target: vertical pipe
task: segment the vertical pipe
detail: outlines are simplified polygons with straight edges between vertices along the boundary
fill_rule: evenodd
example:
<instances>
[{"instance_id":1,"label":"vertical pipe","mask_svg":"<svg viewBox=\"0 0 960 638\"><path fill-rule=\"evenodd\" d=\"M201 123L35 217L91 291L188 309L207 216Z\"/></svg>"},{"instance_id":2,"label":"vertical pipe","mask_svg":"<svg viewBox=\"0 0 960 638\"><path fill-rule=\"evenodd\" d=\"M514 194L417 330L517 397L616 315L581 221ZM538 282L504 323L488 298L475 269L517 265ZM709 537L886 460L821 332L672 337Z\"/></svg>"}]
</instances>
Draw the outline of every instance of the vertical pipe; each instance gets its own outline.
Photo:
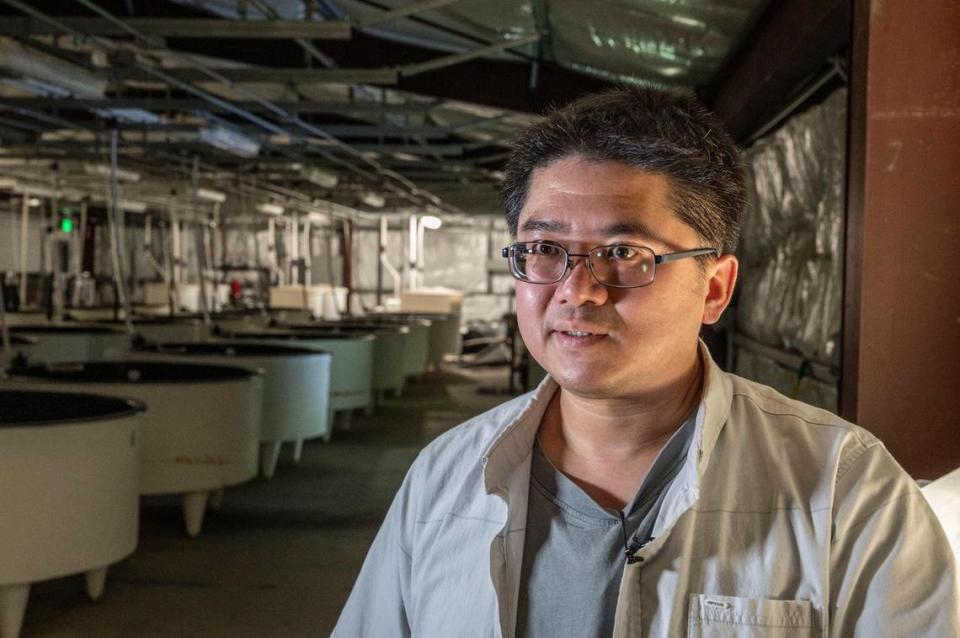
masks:
<instances>
[{"instance_id":1,"label":"vertical pipe","mask_svg":"<svg viewBox=\"0 0 960 638\"><path fill-rule=\"evenodd\" d=\"M388 236L388 220L386 215L381 215L378 234L378 257L377 268L376 291L376 306L382 306L383 300L383 261L386 255Z\"/></svg>"},{"instance_id":2,"label":"vertical pipe","mask_svg":"<svg viewBox=\"0 0 960 638\"><path fill-rule=\"evenodd\" d=\"M347 288L346 307L342 314L350 317L351 313L353 292L352 271L353 241L353 222L349 219L345 219L342 227L343 235L343 285ZM336 299L336 293L334 289L334 299Z\"/></svg>"},{"instance_id":3,"label":"vertical pipe","mask_svg":"<svg viewBox=\"0 0 960 638\"><path fill-rule=\"evenodd\" d=\"M42 224L41 226L43 237L41 244L42 269L44 286L44 305L46 309L47 320L53 320L55 316L54 307L54 262L53 257L54 247L53 228L50 208L51 200L45 200Z\"/></svg>"},{"instance_id":4,"label":"vertical pipe","mask_svg":"<svg viewBox=\"0 0 960 638\"><path fill-rule=\"evenodd\" d=\"M209 326L211 322L206 286L206 259L205 222L202 218L197 222L199 206L198 201L199 177L199 157L194 154L191 173L192 193L192 205L195 224L195 232L194 243L196 251L200 306L204 324Z\"/></svg>"},{"instance_id":5,"label":"vertical pipe","mask_svg":"<svg viewBox=\"0 0 960 638\"><path fill-rule=\"evenodd\" d=\"M418 288L423 286L424 250L425 228L421 220L417 224L417 257L416 262L417 284Z\"/></svg>"},{"instance_id":6,"label":"vertical pipe","mask_svg":"<svg viewBox=\"0 0 960 638\"><path fill-rule=\"evenodd\" d=\"M267 245L268 265L272 274L278 274L279 268L276 245L276 226L274 217L269 217L267 224ZM278 286L283 281L277 281ZM274 285L271 280L271 285Z\"/></svg>"},{"instance_id":7,"label":"vertical pipe","mask_svg":"<svg viewBox=\"0 0 960 638\"><path fill-rule=\"evenodd\" d=\"M305 287L312 285L312 222L308 219L304 224L302 239L303 246L301 252L304 266L303 267L304 274L303 277Z\"/></svg>"},{"instance_id":8,"label":"vertical pipe","mask_svg":"<svg viewBox=\"0 0 960 638\"><path fill-rule=\"evenodd\" d=\"M173 219L174 214L171 209L170 217L167 228L169 229L161 241L163 252L165 279L169 309L169 314L171 318L175 316L176 312L177 298L177 290L175 258L171 256L174 244L173 235L173 230L174 226Z\"/></svg>"},{"instance_id":9,"label":"vertical pipe","mask_svg":"<svg viewBox=\"0 0 960 638\"><path fill-rule=\"evenodd\" d=\"M171 270L171 288L170 292L171 304L171 318L176 312L177 308L180 304L179 286L182 281L183 273L183 243L180 222L178 212L175 206L171 206L169 213L170 221L170 249L172 254L172 258L170 262Z\"/></svg>"},{"instance_id":10,"label":"vertical pipe","mask_svg":"<svg viewBox=\"0 0 960 638\"><path fill-rule=\"evenodd\" d=\"M297 285L301 284L302 272L302 268L300 262L300 236L299 227L300 221L299 214L295 212L291 214L291 220L288 226L289 244L289 259L288 259L290 278L292 284Z\"/></svg>"},{"instance_id":11,"label":"vertical pipe","mask_svg":"<svg viewBox=\"0 0 960 638\"><path fill-rule=\"evenodd\" d=\"M0 279L0 338L2 338L2 350L8 354L12 354L12 350L9 336L9 332L6 320L6 303L5 278Z\"/></svg>"},{"instance_id":12,"label":"vertical pipe","mask_svg":"<svg viewBox=\"0 0 960 638\"><path fill-rule=\"evenodd\" d=\"M119 194L118 189L117 164L118 142L118 131L115 127L111 132L110 161L111 168L110 181L110 204L108 212L108 221L110 226L111 240L111 255L114 273L114 279L118 298L124 309L126 327L128 334L134 334L131 310L123 277L120 240L121 236L121 215L118 205Z\"/></svg>"},{"instance_id":13,"label":"vertical pipe","mask_svg":"<svg viewBox=\"0 0 960 638\"><path fill-rule=\"evenodd\" d=\"M418 252L417 229L418 227L416 215L411 215L409 219L408 240L408 259L407 259L409 278L409 285L411 289L418 289L416 267L418 260Z\"/></svg>"},{"instance_id":14,"label":"vertical pipe","mask_svg":"<svg viewBox=\"0 0 960 638\"><path fill-rule=\"evenodd\" d=\"M27 279L29 235L29 194L25 192L22 194L21 207L20 244L20 269L19 292L19 306L22 310L26 307L27 285Z\"/></svg>"},{"instance_id":15,"label":"vertical pipe","mask_svg":"<svg viewBox=\"0 0 960 638\"><path fill-rule=\"evenodd\" d=\"M79 277L82 273L85 254L86 242L85 240L86 236L88 220L88 204L86 198L80 202L80 216L78 228L79 247L76 252L75 269L75 275Z\"/></svg>"},{"instance_id":16,"label":"vertical pipe","mask_svg":"<svg viewBox=\"0 0 960 638\"><path fill-rule=\"evenodd\" d=\"M489 265L497 256L496 247L494 243L494 220L490 219L488 223L487 232L487 261L488 265L486 269L486 294L493 295L493 283L494 275Z\"/></svg>"}]
</instances>

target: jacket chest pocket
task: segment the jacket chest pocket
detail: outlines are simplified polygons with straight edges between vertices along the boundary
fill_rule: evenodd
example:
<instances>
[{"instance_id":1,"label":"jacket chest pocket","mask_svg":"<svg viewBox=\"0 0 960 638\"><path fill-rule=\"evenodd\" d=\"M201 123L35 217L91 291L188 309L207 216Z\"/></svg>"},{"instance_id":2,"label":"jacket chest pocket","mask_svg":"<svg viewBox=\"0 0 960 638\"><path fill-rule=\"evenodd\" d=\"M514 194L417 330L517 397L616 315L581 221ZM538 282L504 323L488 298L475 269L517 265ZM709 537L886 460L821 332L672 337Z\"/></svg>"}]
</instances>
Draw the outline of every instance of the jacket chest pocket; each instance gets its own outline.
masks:
<instances>
[{"instance_id":1,"label":"jacket chest pocket","mask_svg":"<svg viewBox=\"0 0 960 638\"><path fill-rule=\"evenodd\" d=\"M690 594L688 609L688 638L804 638L814 635L814 616L812 604L808 601L760 599L697 594Z\"/></svg>"}]
</instances>

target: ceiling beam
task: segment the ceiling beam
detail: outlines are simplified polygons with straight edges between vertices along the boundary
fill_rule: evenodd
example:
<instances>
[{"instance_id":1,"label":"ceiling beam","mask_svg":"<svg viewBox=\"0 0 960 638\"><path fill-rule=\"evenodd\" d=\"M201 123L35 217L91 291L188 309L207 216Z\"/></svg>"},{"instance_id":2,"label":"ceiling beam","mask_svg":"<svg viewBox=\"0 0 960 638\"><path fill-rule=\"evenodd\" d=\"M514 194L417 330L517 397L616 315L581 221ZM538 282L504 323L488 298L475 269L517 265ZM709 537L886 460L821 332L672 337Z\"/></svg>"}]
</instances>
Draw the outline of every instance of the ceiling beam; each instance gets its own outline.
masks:
<instances>
[{"instance_id":1,"label":"ceiling beam","mask_svg":"<svg viewBox=\"0 0 960 638\"><path fill-rule=\"evenodd\" d=\"M399 74L396 68L365 68L353 69L347 68L327 69L255 67L243 67L241 68L213 68L219 75L231 82L242 83L314 84L335 83L353 83L387 85L397 84ZM187 68L166 68L162 71L167 75L183 82L212 82L210 75L201 69ZM131 67L113 68L113 76L118 79L148 82L157 80L154 76L145 70Z\"/></svg>"},{"instance_id":2,"label":"ceiling beam","mask_svg":"<svg viewBox=\"0 0 960 638\"><path fill-rule=\"evenodd\" d=\"M193 98L141 97L120 97L96 99L72 98L10 98L0 97L0 105L12 108L35 108L49 110L131 109L139 109L159 111L222 111L218 107L205 100ZM436 107L437 103L419 102L411 102L400 104L373 102L323 102L303 101L301 102L273 102L277 106L292 113L314 113L340 115L357 114L424 114ZM262 112L267 111L262 104L249 101L234 101L233 104L250 111Z\"/></svg>"},{"instance_id":3,"label":"ceiling beam","mask_svg":"<svg viewBox=\"0 0 960 638\"><path fill-rule=\"evenodd\" d=\"M140 33L163 37L215 39L295 39L300 38L330 40L348 40L351 36L351 24L345 21L242 20L195 18L143 18L125 17L123 22ZM63 31L46 22L30 17L4 16L0 23L0 34L13 36L36 35L59 35ZM110 21L100 18L54 17L54 19L78 31L92 35L113 37L130 35L129 31Z\"/></svg>"},{"instance_id":4,"label":"ceiling beam","mask_svg":"<svg viewBox=\"0 0 960 638\"><path fill-rule=\"evenodd\" d=\"M459 64L471 60L483 57L489 54L499 52L507 49L519 47L537 42L541 37L537 34L532 35L512 40L507 40L461 53L438 57L427 61L405 65L400 68L401 74L405 77L409 77Z\"/></svg>"},{"instance_id":5,"label":"ceiling beam","mask_svg":"<svg viewBox=\"0 0 960 638\"><path fill-rule=\"evenodd\" d=\"M562 105L585 94L613 88L613 83L564 68L556 64L540 63L535 87L531 87L532 62L528 61L512 61L477 58L416 75L404 77L402 73L394 86L401 90L438 99L462 101L495 108L530 113L542 113L546 107ZM442 59L435 50L389 40L362 32L356 32L350 41L331 41L324 43L324 52L340 66L349 69L375 69L382 66L385 60L399 67ZM239 62L254 65L263 63L262 55L253 50L237 47L226 50L223 42L196 39L171 42L181 52L229 59ZM304 62L301 48L282 42L271 50L270 62L278 67L296 67Z\"/></svg>"},{"instance_id":6,"label":"ceiling beam","mask_svg":"<svg viewBox=\"0 0 960 638\"><path fill-rule=\"evenodd\" d=\"M729 132L739 141L743 141L781 111L801 86L824 68L829 59L849 43L851 23L851 2L847 0L784 0L772 4L717 76L713 83L701 92L701 97L725 123Z\"/></svg>"},{"instance_id":7,"label":"ceiling beam","mask_svg":"<svg viewBox=\"0 0 960 638\"><path fill-rule=\"evenodd\" d=\"M460 0L419 0L404 5L352 20L351 24L358 28L365 28L381 24L420 13L452 4Z\"/></svg>"}]
</instances>

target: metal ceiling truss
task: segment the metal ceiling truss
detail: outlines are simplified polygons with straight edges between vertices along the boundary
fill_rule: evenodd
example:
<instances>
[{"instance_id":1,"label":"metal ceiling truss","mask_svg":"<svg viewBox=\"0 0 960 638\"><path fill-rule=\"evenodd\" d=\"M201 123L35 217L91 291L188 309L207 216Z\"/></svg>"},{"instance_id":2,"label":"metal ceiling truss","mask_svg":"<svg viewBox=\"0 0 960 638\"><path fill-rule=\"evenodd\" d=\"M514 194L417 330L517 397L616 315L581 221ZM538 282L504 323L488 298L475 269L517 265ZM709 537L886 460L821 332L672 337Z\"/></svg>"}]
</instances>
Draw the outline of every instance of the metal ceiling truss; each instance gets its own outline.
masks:
<instances>
[{"instance_id":1,"label":"metal ceiling truss","mask_svg":"<svg viewBox=\"0 0 960 638\"><path fill-rule=\"evenodd\" d=\"M202 110L224 112L222 108L205 100L194 98L179 98L162 96L152 97L132 97L118 96L99 99L73 98L0 98L0 105L15 108L24 107L45 108L59 110L138 109L156 111L198 111ZM308 113L336 115L377 114L422 115L437 107L437 102L411 102L399 103L358 101L350 102L326 102L304 101L300 102L273 102L277 107L292 113L304 114ZM264 106L257 102L247 101L232 101L232 104L251 112L266 112ZM477 118L490 121L494 118ZM458 126L450 129L461 130Z\"/></svg>"},{"instance_id":2,"label":"metal ceiling truss","mask_svg":"<svg viewBox=\"0 0 960 638\"><path fill-rule=\"evenodd\" d=\"M296 132L291 132L276 124L251 113L197 87L173 77L166 71L135 60L134 65L157 79L194 95L240 117L260 126L270 133L283 134L295 138L303 136L304 132L326 139L353 158L374 169L379 178L374 178L372 174L353 163L327 153L326 159L352 172L374 181L382 181L380 187L408 198L411 203L445 206L440 199L392 171L381 167L373 160L319 128L303 121L296 114L288 112L255 94L246 94L250 100L258 103L286 123L296 126ZM73 36L85 39L107 54L117 51L118 45L99 36L81 32L27 5L19 0L2 0L8 4L32 17ZM211 80L227 86L242 94L243 90L215 70L204 66L189 56L183 56L169 50L163 50L164 55L199 70ZM133 36L141 43L150 44L148 36L131 27L125 22L105 11L90 0L77 1ZM149 58L155 51L140 48L137 52ZM453 208L452 212L462 212Z\"/></svg>"},{"instance_id":3,"label":"metal ceiling truss","mask_svg":"<svg viewBox=\"0 0 960 638\"><path fill-rule=\"evenodd\" d=\"M126 17L122 22L139 33L151 36L186 38L283 39L306 38L324 40L330 39L345 40L350 38L352 28L349 22L333 21L236 20L194 18L142 18ZM91 35L112 37L132 35L128 30L112 21L100 18L54 17L56 21L76 31ZM5 16L0 23L0 35L16 36L28 33L35 35L58 35L63 31L51 23L31 17L17 17Z\"/></svg>"}]
</instances>

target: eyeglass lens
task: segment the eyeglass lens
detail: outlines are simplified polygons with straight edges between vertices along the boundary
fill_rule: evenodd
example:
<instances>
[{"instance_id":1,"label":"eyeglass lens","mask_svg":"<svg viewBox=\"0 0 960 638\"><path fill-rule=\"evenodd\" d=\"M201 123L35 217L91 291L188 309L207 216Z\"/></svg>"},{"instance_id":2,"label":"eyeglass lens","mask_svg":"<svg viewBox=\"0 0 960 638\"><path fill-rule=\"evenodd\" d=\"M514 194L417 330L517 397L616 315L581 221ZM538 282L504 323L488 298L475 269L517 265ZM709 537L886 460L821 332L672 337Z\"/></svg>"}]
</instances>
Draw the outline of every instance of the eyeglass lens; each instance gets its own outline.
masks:
<instances>
[{"instance_id":1,"label":"eyeglass lens","mask_svg":"<svg viewBox=\"0 0 960 638\"><path fill-rule=\"evenodd\" d=\"M643 247L628 245L616 245L593 248L588 257L590 267L595 277L602 283L613 286L636 287L649 284L653 279L655 256L653 252ZM562 247L550 244L536 243L518 243L510 252L513 270L521 279L534 283L553 283L559 281L564 276L569 258L567 253Z\"/></svg>"}]
</instances>

